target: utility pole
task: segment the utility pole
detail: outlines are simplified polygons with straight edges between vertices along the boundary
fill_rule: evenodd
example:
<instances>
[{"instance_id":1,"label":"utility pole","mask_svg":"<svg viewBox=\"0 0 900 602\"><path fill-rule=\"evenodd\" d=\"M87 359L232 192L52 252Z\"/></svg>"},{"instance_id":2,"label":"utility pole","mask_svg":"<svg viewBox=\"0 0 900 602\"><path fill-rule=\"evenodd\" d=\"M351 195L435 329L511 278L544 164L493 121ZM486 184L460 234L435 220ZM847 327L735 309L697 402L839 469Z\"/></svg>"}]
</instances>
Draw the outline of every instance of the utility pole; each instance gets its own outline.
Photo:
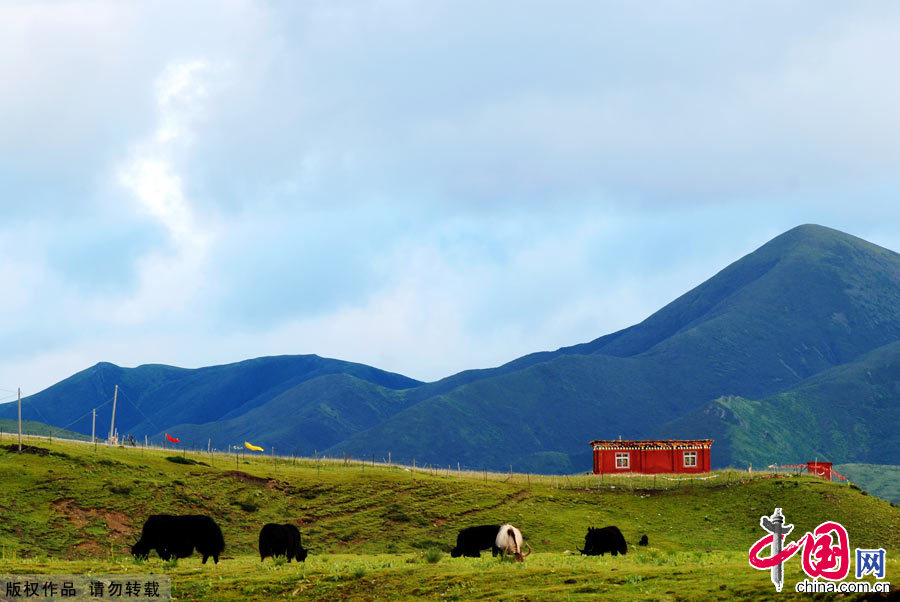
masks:
<instances>
[{"instance_id":1,"label":"utility pole","mask_svg":"<svg viewBox=\"0 0 900 602\"><path fill-rule=\"evenodd\" d=\"M92 436L91 441L92 445L95 444L95 434L96 412L96 407L92 412Z\"/></svg>"},{"instance_id":2,"label":"utility pole","mask_svg":"<svg viewBox=\"0 0 900 602\"><path fill-rule=\"evenodd\" d=\"M18 451L21 452L22 450L22 434L21 411L21 389L19 386L18 391Z\"/></svg>"},{"instance_id":3,"label":"utility pole","mask_svg":"<svg viewBox=\"0 0 900 602\"><path fill-rule=\"evenodd\" d=\"M113 405L112 412L111 423L109 435L109 442L111 445L114 434L114 427L115 415L117 399L118 385L115 385Z\"/></svg>"}]
</instances>

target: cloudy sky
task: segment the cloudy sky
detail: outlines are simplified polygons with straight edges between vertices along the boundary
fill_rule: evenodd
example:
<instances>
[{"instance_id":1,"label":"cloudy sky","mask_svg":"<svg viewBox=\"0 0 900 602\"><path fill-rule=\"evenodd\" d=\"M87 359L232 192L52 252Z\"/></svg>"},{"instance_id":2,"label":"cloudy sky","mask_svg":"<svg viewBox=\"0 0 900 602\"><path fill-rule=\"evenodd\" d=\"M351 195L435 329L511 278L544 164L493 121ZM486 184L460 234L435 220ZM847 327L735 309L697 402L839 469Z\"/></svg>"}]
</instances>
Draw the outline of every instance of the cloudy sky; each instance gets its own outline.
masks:
<instances>
[{"instance_id":1,"label":"cloudy sky","mask_svg":"<svg viewBox=\"0 0 900 602\"><path fill-rule=\"evenodd\" d=\"M311 353L361 362L429 381L463 369L497 365L529 352L582 342L633 324L787 228L809 222L828 225L900 251L900 77L900 5L872 3L466 2L19 2L0 3L0 283L0 389L33 393L101 360L129 366L155 362L194 367L275 354Z\"/></svg>"}]
</instances>

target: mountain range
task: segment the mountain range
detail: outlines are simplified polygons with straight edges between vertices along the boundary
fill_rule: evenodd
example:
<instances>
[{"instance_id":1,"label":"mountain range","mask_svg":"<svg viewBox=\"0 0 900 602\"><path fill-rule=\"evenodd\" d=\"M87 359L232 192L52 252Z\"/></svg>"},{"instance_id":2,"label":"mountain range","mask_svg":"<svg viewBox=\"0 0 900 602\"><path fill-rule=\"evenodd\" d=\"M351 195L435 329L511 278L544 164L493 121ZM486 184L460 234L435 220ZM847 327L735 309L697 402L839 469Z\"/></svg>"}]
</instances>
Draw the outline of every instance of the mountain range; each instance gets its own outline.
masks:
<instances>
[{"instance_id":1,"label":"mountain range","mask_svg":"<svg viewBox=\"0 0 900 602\"><path fill-rule=\"evenodd\" d=\"M600 438L713 438L713 467L799 463L815 457L842 463L898 464L900 455L900 311L900 255L850 235L820 226L803 224L773 239L635 325L579 345L527 355L495 368L465 371L428 384L364 365L310 355L267 357L193 370L153 364L128 369L102 362L23 400L23 416L89 434L91 409L97 407L98 432L108 432L114 384L120 387L115 420L120 433L148 434L158 443L166 431L202 448L209 441L219 449L248 440L281 454L350 456L410 462L492 469L562 473L581 472L591 469L589 440ZM15 404L0 406L0 418L15 417Z\"/></svg>"}]
</instances>

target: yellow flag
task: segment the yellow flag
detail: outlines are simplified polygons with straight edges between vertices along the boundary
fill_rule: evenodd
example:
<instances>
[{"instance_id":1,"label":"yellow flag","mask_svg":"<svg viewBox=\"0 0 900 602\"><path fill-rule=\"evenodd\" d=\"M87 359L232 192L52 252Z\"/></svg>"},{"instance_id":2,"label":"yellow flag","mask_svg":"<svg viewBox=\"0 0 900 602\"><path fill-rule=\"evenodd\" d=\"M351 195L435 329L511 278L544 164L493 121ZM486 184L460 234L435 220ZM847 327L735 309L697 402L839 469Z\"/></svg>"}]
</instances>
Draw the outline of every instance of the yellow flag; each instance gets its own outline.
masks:
<instances>
[{"instance_id":1,"label":"yellow flag","mask_svg":"<svg viewBox=\"0 0 900 602\"><path fill-rule=\"evenodd\" d=\"M263 451L265 450L261 447L253 445L250 443L245 441L245 447L250 450L257 451Z\"/></svg>"}]
</instances>

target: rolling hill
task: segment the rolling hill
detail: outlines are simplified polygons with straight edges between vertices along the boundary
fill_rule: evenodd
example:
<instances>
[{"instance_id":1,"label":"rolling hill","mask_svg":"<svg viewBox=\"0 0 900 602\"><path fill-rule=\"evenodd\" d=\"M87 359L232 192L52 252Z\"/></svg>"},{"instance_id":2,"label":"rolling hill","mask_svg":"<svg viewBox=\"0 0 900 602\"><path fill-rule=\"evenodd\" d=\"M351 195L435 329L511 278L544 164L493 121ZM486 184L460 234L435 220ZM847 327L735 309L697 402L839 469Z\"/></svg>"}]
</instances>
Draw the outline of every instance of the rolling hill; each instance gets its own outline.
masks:
<instances>
[{"instance_id":1,"label":"rolling hill","mask_svg":"<svg viewBox=\"0 0 900 602\"><path fill-rule=\"evenodd\" d=\"M854 488L811 477L725 471L688 484L645 478L612 477L601 484L597 478L464 473L312 460L276 462L267 457L240 458L226 455L84 445L53 440L19 453L5 445L0 448L0 478L10 495L0 496L0 574L94 575L152 575L171 578L173 599L239 601L273 599L334 600L421 600L527 599L534 600L659 599L663 600L772 599L775 591L768 571L755 571L747 563L748 546L766 533L759 528L759 517L780 506L800 534L829 519L848 529L853 545L886 550L888 580L900 566L900 509ZM154 551L146 561L132 558L130 551L148 515L162 511L177 514L207 514L221 527L226 544L220 563L203 565L198 554L165 563ZM517 524L534 551L524 563L507 562L483 552L481 558L450 558L460 527L508 522ZM304 563L261 562L257 549L259 528L269 522L298 525L309 556ZM628 542L627 555L592 557L578 555L588 525L616 524ZM799 558L785 564L786 589L804 577ZM646 533L649 546L634 545Z\"/></svg>"},{"instance_id":2,"label":"rolling hill","mask_svg":"<svg viewBox=\"0 0 900 602\"><path fill-rule=\"evenodd\" d=\"M719 438L713 454L714 465L745 464L758 454L771 458L777 443L745 429L704 431L706 414L698 411L721 397L767 398L783 391L799 411L809 412L812 403L823 424L800 424L793 440L797 448L779 456L784 461L800 461L794 454L818 453L821 458L852 456L857 461L896 461L897 438L880 425L900 423L900 400L886 392L899 382L894 372L884 370L882 383L859 382L852 395L880 395L881 407L860 419L881 432L893 446L868 446L828 430L842 427L848 404L839 383L859 373L850 363L877 348L877 358L896 358L900 316L900 255L851 236L819 226L800 226L780 236L730 266L637 325L585 344L519 359L487 376L411 406L379 425L340 444L340 450L362 456L380 442L389 442L394 449L428 463L446 458L498 468L511 463L522 470L552 468L571 471L589 467L587 444L592 438L712 436ZM429 429L434 433L423 446L412 434ZM828 386L817 386L812 376L828 372ZM732 450L732 438L744 436L744 444ZM575 460L567 465L560 452Z\"/></svg>"},{"instance_id":3,"label":"rolling hill","mask_svg":"<svg viewBox=\"0 0 900 602\"><path fill-rule=\"evenodd\" d=\"M896 463L900 448L890 427L900 422L900 255L845 233L815 225L802 225L777 237L632 327L578 345L528 355L495 368L467 371L427 384L366 366L311 356L285 356L192 370L163 366L141 366L132 370L101 363L27 399L44 415L56 416L55 424L84 432L83 414L112 396L112 384L119 383L121 396L117 418L120 432L177 433L183 440L222 447L247 440L288 453L388 457L401 461L495 469L543 472L578 472L590 468L588 441L595 438L714 437L713 466L802 461L811 454L838 462ZM0 417L10 417L8 408L0 406Z\"/></svg>"}]
</instances>

